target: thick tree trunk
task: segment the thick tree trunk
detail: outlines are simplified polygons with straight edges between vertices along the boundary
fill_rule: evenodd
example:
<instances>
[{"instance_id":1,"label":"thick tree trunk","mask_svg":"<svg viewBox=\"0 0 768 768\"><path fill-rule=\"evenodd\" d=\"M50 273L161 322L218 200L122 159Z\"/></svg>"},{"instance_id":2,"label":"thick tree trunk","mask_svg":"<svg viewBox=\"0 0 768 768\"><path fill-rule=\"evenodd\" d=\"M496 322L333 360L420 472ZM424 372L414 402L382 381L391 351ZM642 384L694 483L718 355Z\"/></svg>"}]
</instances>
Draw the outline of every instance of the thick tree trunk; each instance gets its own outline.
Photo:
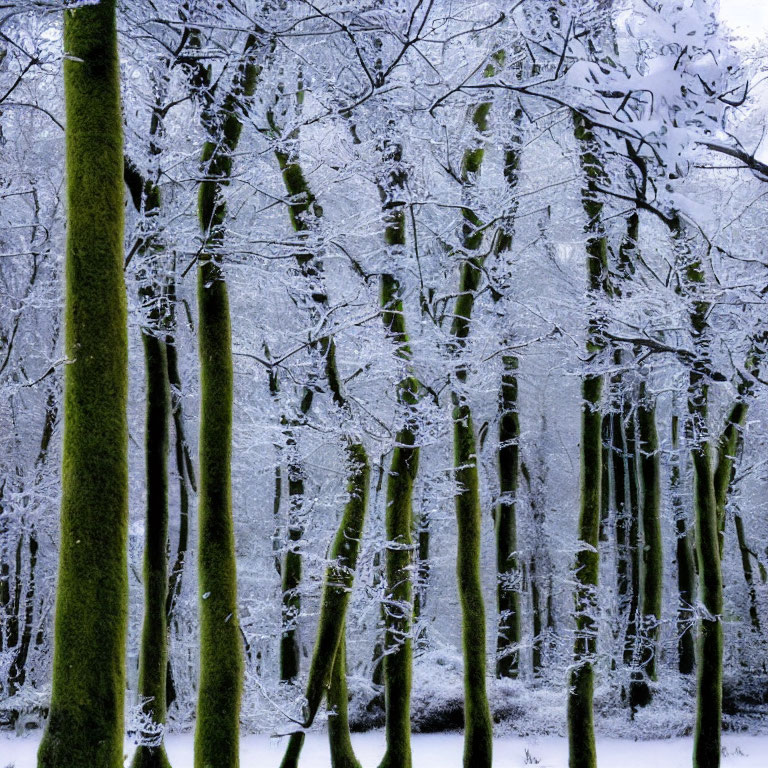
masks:
<instances>
[{"instance_id":1,"label":"thick tree trunk","mask_svg":"<svg viewBox=\"0 0 768 768\"><path fill-rule=\"evenodd\" d=\"M123 174L122 125L114 0L103 0L99 4L64 11L64 80L67 126L66 134L68 219L66 264L65 347L70 364L65 367L64 428L60 555L55 624L52 697L48 725L37 756L40 768L86 765L96 768L121 768L123 761L123 703L125 684L125 643L127 619L127 531L128 509L127 450L127 329L125 288L123 276Z\"/></svg>"},{"instance_id":2,"label":"thick tree trunk","mask_svg":"<svg viewBox=\"0 0 768 768\"><path fill-rule=\"evenodd\" d=\"M333 712L329 714L328 727L332 768L362 768L354 753L351 742L348 718L348 693L346 677L346 621L335 656L327 698L328 706Z\"/></svg>"},{"instance_id":3,"label":"thick tree trunk","mask_svg":"<svg viewBox=\"0 0 768 768\"><path fill-rule=\"evenodd\" d=\"M722 709L722 669L723 635L721 618L723 603L719 553L717 515L712 467L709 442L704 441L692 448L694 471L694 503L696 518L696 545L700 565L699 578L700 597L705 612L700 618L698 632L697 716L695 729L693 762L694 768L718 768L720 761L720 740Z\"/></svg>"},{"instance_id":4,"label":"thick tree trunk","mask_svg":"<svg viewBox=\"0 0 768 768\"><path fill-rule=\"evenodd\" d=\"M166 717L166 679L168 660L168 639L166 605L168 593L168 475L167 468L170 414L171 409L166 347L162 339L145 330L143 336L146 377L146 426L145 430L146 502L144 567L143 573L145 598L144 617L140 651L139 694L142 698L142 707L150 728L140 735L149 743L138 747L132 760L132 768L167 768L169 764L162 740Z\"/></svg>"},{"instance_id":5,"label":"thick tree trunk","mask_svg":"<svg viewBox=\"0 0 768 768\"><path fill-rule=\"evenodd\" d=\"M233 370L229 303L227 287L221 267L221 249L227 210L221 187L229 183L235 151L242 131L239 102L254 93L258 71L248 60L256 39L249 37L235 80L221 107L219 122L210 113L210 71L206 70L201 96L206 101L203 113L204 127L211 133L200 158L205 176L199 186L198 214L205 247L198 259L198 336L200 371L200 413L198 527L198 576L200 600L200 664L195 742L195 768L237 768L239 761L239 714L244 662L238 617L236 560L231 492L231 473Z\"/></svg>"}]
</instances>

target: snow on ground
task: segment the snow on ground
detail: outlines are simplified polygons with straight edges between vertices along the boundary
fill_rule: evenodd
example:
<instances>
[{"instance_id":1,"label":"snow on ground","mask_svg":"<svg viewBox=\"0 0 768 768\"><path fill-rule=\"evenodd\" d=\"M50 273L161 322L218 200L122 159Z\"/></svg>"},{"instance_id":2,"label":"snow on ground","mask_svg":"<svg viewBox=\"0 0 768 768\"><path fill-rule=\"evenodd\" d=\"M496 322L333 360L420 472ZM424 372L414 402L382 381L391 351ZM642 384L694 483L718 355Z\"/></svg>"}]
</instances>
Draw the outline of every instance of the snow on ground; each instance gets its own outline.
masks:
<instances>
[{"instance_id":1,"label":"snow on ground","mask_svg":"<svg viewBox=\"0 0 768 768\"><path fill-rule=\"evenodd\" d=\"M685 768L691 764L691 738L648 741L601 738L598 742L598 763L603 768ZM515 768L536 764L542 768L567 768L567 741L559 737L508 737L494 740L494 768ZM415 768L460 768L462 761L463 737L458 733L413 735L413 755ZM768 736L724 735L722 768L765 768L768 751ZM9 733L0 733L0 768L34 768L39 735L16 739ZM286 741L262 736L248 736L242 742L241 765L257 765L267 768L278 767ZM376 768L384 751L384 732L353 734L352 740L358 757L365 768ZM322 734L310 734L307 738L301 762L302 768L329 768L330 762L326 736ZM191 734L172 734L167 739L167 751L173 768L192 768L193 739ZM133 748L127 744L126 756Z\"/></svg>"}]
</instances>

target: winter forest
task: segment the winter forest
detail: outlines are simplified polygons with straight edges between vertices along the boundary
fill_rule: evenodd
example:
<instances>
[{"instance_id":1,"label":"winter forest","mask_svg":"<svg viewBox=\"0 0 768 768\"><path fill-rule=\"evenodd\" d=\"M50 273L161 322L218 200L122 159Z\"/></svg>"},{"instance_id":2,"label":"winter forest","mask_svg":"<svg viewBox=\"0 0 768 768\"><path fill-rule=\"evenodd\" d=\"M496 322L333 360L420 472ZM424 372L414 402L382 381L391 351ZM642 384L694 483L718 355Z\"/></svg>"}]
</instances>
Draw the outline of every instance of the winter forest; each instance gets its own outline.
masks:
<instances>
[{"instance_id":1,"label":"winter forest","mask_svg":"<svg viewBox=\"0 0 768 768\"><path fill-rule=\"evenodd\" d=\"M580 768L765 766L768 744L768 282L765 229L768 176L765 35L739 39L715 0L0 0L0 765L21 768L237 768L239 764L295 768L502 768L527 765Z\"/></svg>"}]
</instances>

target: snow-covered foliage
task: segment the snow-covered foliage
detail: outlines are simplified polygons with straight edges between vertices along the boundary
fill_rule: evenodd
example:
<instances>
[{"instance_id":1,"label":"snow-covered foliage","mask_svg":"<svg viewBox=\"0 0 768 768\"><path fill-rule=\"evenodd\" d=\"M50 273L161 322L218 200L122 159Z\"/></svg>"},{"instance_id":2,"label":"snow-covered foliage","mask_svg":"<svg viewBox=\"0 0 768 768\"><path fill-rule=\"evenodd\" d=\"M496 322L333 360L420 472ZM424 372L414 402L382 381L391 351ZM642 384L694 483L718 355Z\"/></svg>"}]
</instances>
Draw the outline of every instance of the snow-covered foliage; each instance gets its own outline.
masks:
<instances>
[{"instance_id":1,"label":"snow-covered foliage","mask_svg":"<svg viewBox=\"0 0 768 768\"><path fill-rule=\"evenodd\" d=\"M259 69L255 95L234 105L245 124L225 194L229 212L221 253L231 298L235 385L233 473L240 616L247 663L242 722L249 732L285 733L301 705L302 681L280 682L281 586L278 564L289 546L303 553L299 631L303 675L310 661L326 555L346 497L344 445L350 434L363 442L373 462L370 509L348 620L350 719L361 728L382 724L381 687L372 682L382 624L385 483L396 434L408 415L397 395L400 381L413 374L421 386L416 412L421 456L414 501L418 533L429 532L429 555L418 569L422 611L415 625L413 729L427 731L461 727L462 671L452 464L451 392L467 398L478 430L483 526L482 562L492 666L497 622L493 513L500 496L497 468L500 381L505 357L518 357L521 474L517 502L522 627L520 680L490 680L492 708L502 733L564 733L567 674L573 649L573 562L578 543L580 381L586 370L620 378L634 408L641 379L655 404L662 460L664 597L653 704L635 715L626 704L630 672L623 659L627 615L618 591L615 492L609 486L601 551L596 708L603 733L647 738L689 734L693 724L693 680L677 671L679 634L673 463L680 462L683 517L692 525L692 482L684 427L673 445L672 416L686 420L685 393L698 342L689 322L693 303L705 301L711 338L710 431L716 440L734 401L745 397L750 405L727 508L724 545L727 726L758 728L768 712L765 628L768 624L766 465L768 414L765 375L747 361L765 346L765 197L768 168L754 155L765 121L765 107L752 91L764 63L735 50L708 0L551 0L454 2L450 0L130 1L119 9L126 159L143 181L159 190L160 207L126 196L126 282L130 311L131 628L128 642L130 711L138 712L137 659L141 617L144 483L142 329L173 337L178 356L174 427L181 462L172 454L170 560L179 552L181 495L189 495L190 531L171 623L172 731L192 725L197 675L195 484L198 396L194 268L203 246L196 214L205 118L224 103L239 64L251 60ZM0 20L0 724L43 715L47 703L56 566L62 353L60 285L64 234L60 8L64 4L28 0ZM591 121L603 173L598 185L613 291L587 299L584 173L572 124L575 112ZM467 345L458 351L451 330L465 246L461 231L471 206L485 257ZM397 278L412 356L404 360L382 322L378 286L382 272ZM294 229L278 158L296 158L312 196ZM342 419L324 375L318 343L331 337L350 408ZM301 539L287 542L291 467L302 467ZM405 207L406 247L385 244L385 210L394 203ZM591 313L603 318L603 352L587 362L584 342ZM462 156L477 143L487 152L480 175L462 179ZM620 266L630 215L640 215L630 271ZM694 257L708 278L695 296L683 287ZM489 104L489 128L480 133L470 116L479 104ZM201 92L198 68L210 66L215 90ZM518 158L513 185L504 172L509 152ZM323 265L318 275L300 269L307 255ZM683 224L685 248L675 236L673 223ZM151 310L159 305L162 324L153 326Z\"/></svg>"}]
</instances>

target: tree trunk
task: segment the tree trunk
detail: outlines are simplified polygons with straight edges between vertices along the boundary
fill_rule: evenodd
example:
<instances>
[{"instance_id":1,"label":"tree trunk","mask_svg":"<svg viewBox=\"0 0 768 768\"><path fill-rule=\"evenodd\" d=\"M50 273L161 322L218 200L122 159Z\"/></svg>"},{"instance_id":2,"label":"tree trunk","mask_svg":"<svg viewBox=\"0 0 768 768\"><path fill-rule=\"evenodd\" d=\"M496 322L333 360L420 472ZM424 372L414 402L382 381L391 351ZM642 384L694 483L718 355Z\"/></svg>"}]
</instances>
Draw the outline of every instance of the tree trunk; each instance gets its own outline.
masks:
<instances>
[{"instance_id":1,"label":"tree trunk","mask_svg":"<svg viewBox=\"0 0 768 768\"><path fill-rule=\"evenodd\" d=\"M305 692L306 701L303 728L309 728L313 722L323 697L330 686L335 659L345 628L346 613L354 577L367 508L370 476L370 469L367 455L362 445L350 443L347 448L350 469L348 490L349 496L339 528L331 546L323 590L317 634ZM291 734L280 768L297 768L306 732L302 730Z\"/></svg>"},{"instance_id":2,"label":"tree trunk","mask_svg":"<svg viewBox=\"0 0 768 768\"><path fill-rule=\"evenodd\" d=\"M419 449L416 440L416 417L413 410L418 400L418 382L408 372L397 386L397 402L405 413L405 423L397 432L387 482L386 509L386 572L384 673L386 723L386 750L379 768L410 768L412 763L410 737L410 712L412 667L413 559L413 489L418 469ZM402 251L406 247L405 216L403 193L405 178L402 169L402 148L398 142L387 142L385 149L385 162L390 175L379 184L385 225L384 240L390 252ZM412 356L406 329L403 302L399 283L393 274L384 273L380 280L380 301L384 326L390 339L395 345L395 354L409 369Z\"/></svg>"},{"instance_id":3,"label":"tree trunk","mask_svg":"<svg viewBox=\"0 0 768 768\"><path fill-rule=\"evenodd\" d=\"M68 217L66 258L65 351L70 363L65 369L64 428L60 554L56 606L52 696L48 725L37 756L40 768L87 765L97 768L121 768L123 761L123 703L125 684L125 644L127 620L127 551L128 494L127 461L127 326L123 260L123 176L122 125L114 0L103 0L99 4L64 11L64 81L67 124L66 136Z\"/></svg>"},{"instance_id":4,"label":"tree trunk","mask_svg":"<svg viewBox=\"0 0 768 768\"><path fill-rule=\"evenodd\" d=\"M233 378L230 314L227 286L221 267L221 249L227 210L221 187L229 183L235 151L242 131L239 102L254 93L258 71L248 60L256 39L249 37L232 87L222 103L219 122L211 115L210 70L206 70L201 95L204 100L203 123L210 136L204 147L201 160L205 175L199 186L198 214L205 246L198 259L198 335L200 370L200 406L198 532L198 576L200 600L200 664L195 742L195 768L237 768L239 761L239 714L244 662L237 610L237 575L231 493L231 461Z\"/></svg>"},{"instance_id":5,"label":"tree trunk","mask_svg":"<svg viewBox=\"0 0 768 768\"><path fill-rule=\"evenodd\" d=\"M476 441L470 407L463 394L456 389L452 392L454 436L454 474L456 486L455 504L458 530L457 551L457 571L459 598L462 610L462 638L464 665L464 717L465 733L463 763L465 768L492 764L493 730L486 686L486 647L485 610L480 569L480 554L482 519L480 504ZM451 334L456 355L465 351L470 331L472 311L485 257L478 254L484 238L480 220L470 206L470 196L484 160L483 138L487 130L491 102L482 102L471 111L471 120L477 135L463 155L461 173L463 196L461 241L465 255L460 269L459 292L455 304ZM498 64L503 64L504 55L502 51L496 53L483 74L489 77L495 75ZM464 386L467 378L467 366L458 360L456 371L457 385Z\"/></svg>"},{"instance_id":6,"label":"tree trunk","mask_svg":"<svg viewBox=\"0 0 768 768\"><path fill-rule=\"evenodd\" d=\"M749 609L751 626L757 633L761 633L761 625L759 617L757 597L751 560L753 554L748 546L744 529L743 519L740 514L735 514L734 519L737 536L737 540L740 552L743 572L747 588L749 600Z\"/></svg>"},{"instance_id":7,"label":"tree trunk","mask_svg":"<svg viewBox=\"0 0 768 768\"><path fill-rule=\"evenodd\" d=\"M140 654L139 689L143 711L149 726L140 736L148 743L139 745L133 758L132 768L167 768L169 764L163 743L163 732L166 720L166 677L168 661L168 635L166 605L168 593L168 479L167 464L169 440L170 400L166 347L164 341L152 333L158 329L142 331L146 372L146 417L145 448L147 501L146 505L144 568L144 582L145 602Z\"/></svg>"},{"instance_id":8,"label":"tree trunk","mask_svg":"<svg viewBox=\"0 0 768 768\"><path fill-rule=\"evenodd\" d=\"M596 768L596 756L593 712L594 672L593 666L597 648L597 603L596 594L599 571L599 532L602 504L602 417L600 412L603 385L602 374L585 372L582 383L581 457L581 485L578 535L580 542L575 564L575 610L576 636L568 699L569 768ZM597 198L596 185L604 175L592 124L583 116L574 112L573 117L575 137L580 147L580 162L585 175L585 185L582 192L582 203L587 219L585 230L588 235L586 247L589 296L594 298L604 290L607 270L607 243L601 223L602 204ZM594 308L588 322L587 350L591 361L604 349L601 316Z\"/></svg>"},{"instance_id":9,"label":"tree trunk","mask_svg":"<svg viewBox=\"0 0 768 768\"><path fill-rule=\"evenodd\" d=\"M721 749L723 628L722 623L723 597L717 496L708 423L708 384L712 371L710 352L710 334L707 320L711 305L702 292L706 287L706 275L701 261L690 252L681 220L676 216L673 232L685 272L685 286L692 304L690 314L691 328L696 356L689 372L688 401L690 442L694 473L694 502L696 533L696 550L699 568L699 592L701 607L698 629L697 680L697 713L694 735L693 768L719 768Z\"/></svg>"},{"instance_id":10,"label":"tree trunk","mask_svg":"<svg viewBox=\"0 0 768 768\"><path fill-rule=\"evenodd\" d=\"M348 718L348 694L346 676L346 621L341 636L334 660L327 700L329 708L334 711L329 714L328 725L332 768L362 768L355 755L351 742Z\"/></svg>"},{"instance_id":11,"label":"tree trunk","mask_svg":"<svg viewBox=\"0 0 768 768\"><path fill-rule=\"evenodd\" d=\"M648 681L657 681L658 651L658 642L661 619L663 591L663 554L660 516L661 512L660 457L656 420L655 400L650 402L645 383L641 381L638 410L638 449L643 491L642 510L643 544L643 557L642 610L639 629L640 643L640 672L630 684L630 706L646 706L651 701L651 693Z\"/></svg>"},{"instance_id":12,"label":"tree trunk","mask_svg":"<svg viewBox=\"0 0 768 768\"><path fill-rule=\"evenodd\" d=\"M679 601L677 615L678 651L679 656L678 669L681 674L692 674L695 668L694 608L696 593L696 578L693 553L684 510L680 485L681 481L680 458L678 447L678 417L675 413L672 417L672 441L673 457L670 476L670 489L676 529L676 556L678 572L677 579Z\"/></svg>"},{"instance_id":13,"label":"tree trunk","mask_svg":"<svg viewBox=\"0 0 768 768\"><path fill-rule=\"evenodd\" d=\"M496 649L497 653L496 672L498 677L517 678L519 671L519 648L521 640L520 594L517 543L516 501L518 489L520 424L517 408L517 379L518 357L504 356L500 403L499 440L498 460L500 487L500 499L495 513L496 561L498 578L497 597L499 620Z\"/></svg>"}]
</instances>

